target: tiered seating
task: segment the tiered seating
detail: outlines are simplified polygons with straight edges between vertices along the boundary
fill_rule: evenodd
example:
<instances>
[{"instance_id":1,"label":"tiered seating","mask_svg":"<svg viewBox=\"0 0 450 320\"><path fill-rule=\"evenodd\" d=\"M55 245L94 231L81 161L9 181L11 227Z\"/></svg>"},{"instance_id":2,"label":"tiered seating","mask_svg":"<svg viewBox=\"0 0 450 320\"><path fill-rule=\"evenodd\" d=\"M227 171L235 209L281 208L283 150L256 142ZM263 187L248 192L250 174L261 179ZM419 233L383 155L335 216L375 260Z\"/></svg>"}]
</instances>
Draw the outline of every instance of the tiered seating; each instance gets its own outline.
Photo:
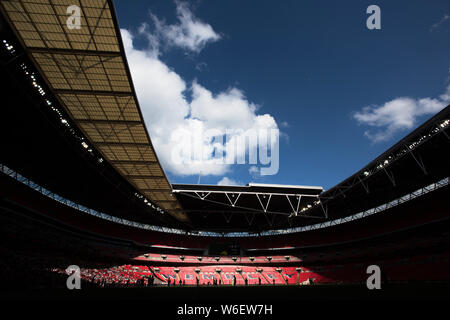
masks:
<instances>
[{"instance_id":1,"label":"tiered seating","mask_svg":"<svg viewBox=\"0 0 450 320\"><path fill-rule=\"evenodd\" d=\"M258 285L261 278L261 284L293 285L309 283L311 279L315 283L364 283L368 276L365 269L371 264L378 264L389 280L393 281L438 280L450 280L448 272L450 268L450 257L448 253L432 255L419 255L408 258L396 258L373 261L364 261L335 265L309 266L287 265L279 267L270 267L266 265L255 266L245 265L225 265L217 264L213 265L179 266L175 268L179 271L178 276L174 267L161 266L152 268L160 271L155 273L162 281L166 282L168 278L178 281L185 281L185 284L193 285L197 283L197 276L201 285L213 284L212 279L221 280L219 284L232 285L235 276L237 285L245 285L245 278L248 285Z\"/></svg>"},{"instance_id":2,"label":"tiered seating","mask_svg":"<svg viewBox=\"0 0 450 320\"><path fill-rule=\"evenodd\" d=\"M203 256L181 255L167 254L145 253L134 258L134 260L148 262L174 264L198 264L202 265L215 264L224 264L239 265L243 264L254 265L275 264L286 263L297 263L303 260L300 258L293 255L283 256L271 256L271 260L268 260L266 256L257 256L252 259L249 257L213 256ZM235 258L235 262L233 258Z\"/></svg>"},{"instance_id":3,"label":"tiered seating","mask_svg":"<svg viewBox=\"0 0 450 320\"><path fill-rule=\"evenodd\" d=\"M173 284L174 279L178 283L183 280L187 284L197 284L197 276L200 285L213 284L214 278L219 284L232 285L236 277L236 285L245 285L245 279L248 285L254 285L259 284L259 279L261 279L261 284L297 284L298 273L294 267L284 267L279 271L273 267L260 267L220 265L210 266L199 266L193 267L176 267L179 271L178 275L173 267L154 267L151 269L155 270L155 275L165 283L169 278ZM198 273L194 270L199 270ZM304 276L302 279L306 280Z\"/></svg>"},{"instance_id":4,"label":"tiered seating","mask_svg":"<svg viewBox=\"0 0 450 320\"><path fill-rule=\"evenodd\" d=\"M81 279L92 283L104 286L113 284L124 285L132 285L136 284L141 280L141 285L150 285L153 275L147 266L139 266L124 265L120 266L116 266L105 268L81 268L80 273ZM52 268L50 271L66 275L65 270L60 268Z\"/></svg>"}]
</instances>

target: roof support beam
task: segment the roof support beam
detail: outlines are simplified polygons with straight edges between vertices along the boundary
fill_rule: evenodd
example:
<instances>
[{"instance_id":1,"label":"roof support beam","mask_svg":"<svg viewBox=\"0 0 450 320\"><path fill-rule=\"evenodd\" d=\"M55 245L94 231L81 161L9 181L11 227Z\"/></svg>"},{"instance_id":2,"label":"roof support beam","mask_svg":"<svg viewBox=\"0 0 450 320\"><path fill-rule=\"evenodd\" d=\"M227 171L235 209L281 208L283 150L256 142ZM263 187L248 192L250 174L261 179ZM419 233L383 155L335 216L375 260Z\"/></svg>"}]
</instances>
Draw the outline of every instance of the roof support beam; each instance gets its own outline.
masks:
<instances>
[{"instance_id":1,"label":"roof support beam","mask_svg":"<svg viewBox=\"0 0 450 320\"><path fill-rule=\"evenodd\" d=\"M263 214L266 219L266 222L267 220L269 226L272 227L273 227L273 224L275 219L275 215L272 215L272 219L270 220L266 213L267 212L263 212Z\"/></svg>"},{"instance_id":2,"label":"roof support beam","mask_svg":"<svg viewBox=\"0 0 450 320\"><path fill-rule=\"evenodd\" d=\"M34 53L44 53L49 54L47 53L56 54L68 54L94 56L117 57L121 57L121 53L120 52L108 51L95 51L89 50L69 49L53 48L31 47L26 48L31 52Z\"/></svg>"},{"instance_id":3,"label":"roof support beam","mask_svg":"<svg viewBox=\"0 0 450 320\"><path fill-rule=\"evenodd\" d=\"M293 213L296 217L297 216L299 212L299 208L302 196L300 195L296 196L297 198L297 204L295 209L289 197L289 195L286 195L286 197L293 211Z\"/></svg>"},{"instance_id":4,"label":"roof support beam","mask_svg":"<svg viewBox=\"0 0 450 320\"><path fill-rule=\"evenodd\" d=\"M258 193L256 193L256 196L259 201L264 212L266 212L270 203L271 198L272 196L272 194L269 194L269 197L265 206L264 205L260 198ZM266 195L262 194L263 198L265 198Z\"/></svg>"},{"instance_id":5,"label":"roof support beam","mask_svg":"<svg viewBox=\"0 0 450 320\"><path fill-rule=\"evenodd\" d=\"M136 164L143 165L154 164L158 164L158 162L156 160L152 161L142 160L144 161L132 160L109 160L110 163L115 164Z\"/></svg>"},{"instance_id":6,"label":"roof support beam","mask_svg":"<svg viewBox=\"0 0 450 320\"><path fill-rule=\"evenodd\" d=\"M440 131L446 136L446 138L450 140L450 136L446 133L445 129Z\"/></svg>"},{"instance_id":7,"label":"roof support beam","mask_svg":"<svg viewBox=\"0 0 450 320\"><path fill-rule=\"evenodd\" d=\"M148 143L141 143L133 142L129 143L121 142L97 142L93 141L93 145L94 144L97 146L147 146L150 144Z\"/></svg>"},{"instance_id":8,"label":"roof support beam","mask_svg":"<svg viewBox=\"0 0 450 320\"><path fill-rule=\"evenodd\" d=\"M238 200L241 195L241 193L238 193L237 197L236 197L233 202L232 200L229 196L228 193L225 193L226 196L230 202L231 206L234 207L235 207L236 204ZM231 193L231 197L234 198L234 193Z\"/></svg>"},{"instance_id":9,"label":"roof support beam","mask_svg":"<svg viewBox=\"0 0 450 320\"><path fill-rule=\"evenodd\" d=\"M227 224L229 224L233 215L233 212L231 212L227 215L224 211L222 214Z\"/></svg>"},{"instance_id":10,"label":"roof support beam","mask_svg":"<svg viewBox=\"0 0 450 320\"><path fill-rule=\"evenodd\" d=\"M361 184L365 190L368 195L370 193L368 185L365 183L364 182L360 177L359 175L358 178Z\"/></svg>"},{"instance_id":11,"label":"roof support beam","mask_svg":"<svg viewBox=\"0 0 450 320\"><path fill-rule=\"evenodd\" d=\"M395 179L392 173L388 172L384 166L383 169L386 174L393 185L394 187L396 186Z\"/></svg>"},{"instance_id":12,"label":"roof support beam","mask_svg":"<svg viewBox=\"0 0 450 320\"><path fill-rule=\"evenodd\" d=\"M409 152L416 162L417 164L425 175L427 175L427 171L422 159L419 154L417 157L416 157L413 152L413 151L410 150Z\"/></svg>"},{"instance_id":13,"label":"roof support beam","mask_svg":"<svg viewBox=\"0 0 450 320\"><path fill-rule=\"evenodd\" d=\"M164 176L162 175L124 175L124 177L132 179L145 179L164 178ZM145 189L141 189L139 190L143 190Z\"/></svg>"},{"instance_id":14,"label":"roof support beam","mask_svg":"<svg viewBox=\"0 0 450 320\"><path fill-rule=\"evenodd\" d=\"M97 119L75 119L76 122L79 123L83 124L88 123L95 123L102 124L100 123L107 124L125 124L134 126L137 125L141 125L142 123L141 121L123 120L117 120Z\"/></svg>"},{"instance_id":15,"label":"roof support beam","mask_svg":"<svg viewBox=\"0 0 450 320\"><path fill-rule=\"evenodd\" d=\"M210 192L206 193L206 196L203 192L202 194L195 192L195 193L201 200L205 200L208 195L210 195Z\"/></svg>"},{"instance_id":16,"label":"roof support beam","mask_svg":"<svg viewBox=\"0 0 450 320\"><path fill-rule=\"evenodd\" d=\"M165 192L169 191L169 192L173 190L166 188L162 188L160 189L140 189L141 192Z\"/></svg>"},{"instance_id":17,"label":"roof support beam","mask_svg":"<svg viewBox=\"0 0 450 320\"><path fill-rule=\"evenodd\" d=\"M245 213L244 215L250 227L251 225L252 227L252 224L256 214L254 213Z\"/></svg>"},{"instance_id":18,"label":"roof support beam","mask_svg":"<svg viewBox=\"0 0 450 320\"><path fill-rule=\"evenodd\" d=\"M323 204L321 200L320 203L322 209L324 213L326 218L328 219L328 206L326 203L325 206Z\"/></svg>"},{"instance_id":19,"label":"roof support beam","mask_svg":"<svg viewBox=\"0 0 450 320\"><path fill-rule=\"evenodd\" d=\"M110 96L127 97L132 96L132 92L124 91L108 91L90 90L86 90L66 89L61 89L53 88L53 91L57 94L81 95L91 95Z\"/></svg>"}]
</instances>

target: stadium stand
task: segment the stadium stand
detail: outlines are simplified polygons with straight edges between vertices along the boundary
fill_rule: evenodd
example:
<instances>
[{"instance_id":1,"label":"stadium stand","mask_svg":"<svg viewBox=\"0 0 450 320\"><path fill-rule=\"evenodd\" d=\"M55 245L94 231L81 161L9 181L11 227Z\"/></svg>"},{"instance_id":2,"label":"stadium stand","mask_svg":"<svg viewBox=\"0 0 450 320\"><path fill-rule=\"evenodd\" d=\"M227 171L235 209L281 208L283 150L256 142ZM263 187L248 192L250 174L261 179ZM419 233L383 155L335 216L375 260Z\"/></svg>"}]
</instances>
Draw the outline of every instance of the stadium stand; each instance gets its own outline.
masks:
<instances>
[{"instance_id":1,"label":"stadium stand","mask_svg":"<svg viewBox=\"0 0 450 320\"><path fill-rule=\"evenodd\" d=\"M448 157L443 156L449 148L450 107L445 108L359 171L329 190L301 187L312 199L300 210L285 215L257 212L254 223L247 219L250 211L238 212L223 204L190 198L199 186L171 185L160 167L143 123L123 50L112 1L92 0L95 5L104 5L110 15L105 23L109 32L112 51L101 50L66 52L64 48L32 47L20 31L19 15L11 1L1 1L1 73L6 81L0 120L2 150L0 162L0 282L4 290L66 288L68 265L80 265L82 285L87 288L150 287L307 287L330 284L364 284L367 278L367 266L375 264L381 267L384 283L438 282L448 284L450 280L450 217ZM54 75L45 54L92 56L102 59L109 54L118 62L125 91L75 89L80 83L69 75ZM118 141L100 141L100 123L110 129L123 125L123 119L80 119L73 106L62 103L81 95L114 97L114 107L120 104L116 98L124 95L133 100L132 123L138 127L142 141L124 142L119 134L113 138ZM227 196L227 192L250 192L245 204L251 206L251 198L261 192L269 193L276 189L289 199L294 188L259 185L229 189L218 186L200 186L216 193L214 201ZM147 148L153 160L125 160L117 145L135 155L137 145ZM123 174L128 165L140 169L137 175ZM236 218L225 220L214 210L224 211ZM58 76L74 87L59 88ZM47 2L22 0L32 7ZM279 202L274 210L282 210L286 204ZM208 213L208 219L199 218L198 213ZM9 123L16 125L15 130L7 130ZM142 174L153 169L158 175Z\"/></svg>"}]
</instances>

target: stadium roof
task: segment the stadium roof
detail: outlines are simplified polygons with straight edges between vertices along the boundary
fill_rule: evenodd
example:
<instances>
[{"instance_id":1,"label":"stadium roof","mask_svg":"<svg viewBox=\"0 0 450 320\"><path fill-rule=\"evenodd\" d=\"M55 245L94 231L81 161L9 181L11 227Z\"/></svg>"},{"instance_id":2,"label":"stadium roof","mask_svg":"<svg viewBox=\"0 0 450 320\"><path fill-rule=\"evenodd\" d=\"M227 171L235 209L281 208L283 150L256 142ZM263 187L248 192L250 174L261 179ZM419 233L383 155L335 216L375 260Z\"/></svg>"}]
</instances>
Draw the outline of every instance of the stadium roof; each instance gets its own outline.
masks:
<instances>
[{"instance_id":1,"label":"stadium roof","mask_svg":"<svg viewBox=\"0 0 450 320\"><path fill-rule=\"evenodd\" d=\"M246 193L252 193L281 194L285 195L286 194L292 195L301 194L313 195L315 196L319 194L323 191L323 187L309 186L281 185L276 184L249 183L245 186L229 185L231 186L221 185L206 185L184 184L173 184L173 192L223 192Z\"/></svg>"},{"instance_id":2,"label":"stadium roof","mask_svg":"<svg viewBox=\"0 0 450 320\"><path fill-rule=\"evenodd\" d=\"M313 202L318 200L319 194L323 191L322 187L284 185L253 183L243 186L199 185L187 184L173 184L173 191L181 203L186 212L190 215L191 220L201 225L202 221L198 221L199 215L207 217L211 221L215 221L216 226L212 225L208 228L216 228L221 225L221 229L228 227L231 220L234 216L234 221L241 220L239 223L233 223L234 227L253 228L262 224L268 227L273 227L277 215L286 216L288 217L300 213L305 206L311 206ZM217 222L217 217L224 217L226 224Z\"/></svg>"},{"instance_id":3,"label":"stadium roof","mask_svg":"<svg viewBox=\"0 0 450 320\"><path fill-rule=\"evenodd\" d=\"M38 69L49 87L70 116L93 145L114 168L144 196L162 209L181 221L188 221L178 201L171 193L172 188L159 162L143 120L127 63L119 29L112 2L107 0L92 0L88 1L70 0L55 1L51 0L1 0L1 8L29 57ZM77 5L81 10L81 28L68 28L66 24L68 18L67 7Z\"/></svg>"}]
</instances>

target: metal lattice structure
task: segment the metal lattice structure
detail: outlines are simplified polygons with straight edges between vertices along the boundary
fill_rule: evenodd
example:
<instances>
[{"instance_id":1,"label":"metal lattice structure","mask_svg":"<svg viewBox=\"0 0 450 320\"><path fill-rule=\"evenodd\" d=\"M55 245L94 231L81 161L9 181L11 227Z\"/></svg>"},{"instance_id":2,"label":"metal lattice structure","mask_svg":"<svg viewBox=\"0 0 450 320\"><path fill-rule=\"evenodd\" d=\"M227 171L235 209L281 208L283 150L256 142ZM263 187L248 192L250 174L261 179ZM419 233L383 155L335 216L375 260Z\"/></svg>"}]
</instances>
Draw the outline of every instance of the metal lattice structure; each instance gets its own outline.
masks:
<instances>
[{"instance_id":1,"label":"metal lattice structure","mask_svg":"<svg viewBox=\"0 0 450 320\"><path fill-rule=\"evenodd\" d=\"M143 120L127 63L119 29L112 1L104 0L6 0L1 2L0 8L27 53L61 104L89 141L117 171L145 197L165 211L181 221L188 220L177 199L171 194L172 188L159 162ZM67 21L69 15L67 8L74 5L80 9L80 28L68 28Z\"/></svg>"},{"instance_id":2,"label":"metal lattice structure","mask_svg":"<svg viewBox=\"0 0 450 320\"><path fill-rule=\"evenodd\" d=\"M283 216L288 218L294 216L321 219L326 218L325 213L319 216L305 215L302 213L319 202L319 195L323 192L323 187L311 186L299 186L250 183L245 186L224 186L202 185L173 184L173 192L183 205L186 212L190 214L200 214L204 215L215 214L222 214L227 224L229 224L231 219L234 215L243 215L250 227L252 226L256 215L263 216L266 220L268 226L273 227L276 216Z\"/></svg>"},{"instance_id":3,"label":"metal lattice structure","mask_svg":"<svg viewBox=\"0 0 450 320\"><path fill-rule=\"evenodd\" d=\"M167 233L195 236L216 237L251 237L268 236L297 233L321 229L326 228L361 219L375 214L379 214L385 212L390 209L444 187L450 185L450 176L441 180L402 196L387 203L384 203L376 207L365 210L349 216L301 227L282 229L276 229L259 232L230 232L194 231L189 231L178 229L145 224L116 217L91 209L67 199L46 189L4 165L0 163L0 172L22 183L46 196L65 205L84 213L112 222L141 229Z\"/></svg>"}]
</instances>

